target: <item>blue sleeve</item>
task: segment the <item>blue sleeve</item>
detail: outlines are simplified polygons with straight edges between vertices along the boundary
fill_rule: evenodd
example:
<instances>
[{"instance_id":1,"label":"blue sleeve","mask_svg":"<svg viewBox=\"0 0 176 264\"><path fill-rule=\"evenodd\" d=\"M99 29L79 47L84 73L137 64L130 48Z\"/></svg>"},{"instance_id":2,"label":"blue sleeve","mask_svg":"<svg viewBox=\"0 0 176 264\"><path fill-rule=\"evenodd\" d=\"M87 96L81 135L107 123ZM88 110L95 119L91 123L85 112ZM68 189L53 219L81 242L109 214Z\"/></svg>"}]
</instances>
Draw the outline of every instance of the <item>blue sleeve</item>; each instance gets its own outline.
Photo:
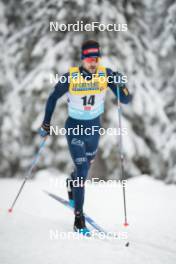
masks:
<instances>
[{"instance_id":1,"label":"blue sleeve","mask_svg":"<svg viewBox=\"0 0 176 264\"><path fill-rule=\"evenodd\" d=\"M125 84L122 79L123 75L118 72L113 72L111 69L107 68L106 71L107 69L108 85L108 86L112 91L116 97L118 97L117 86L119 87L120 91L120 102L126 104L127 104L132 100L132 96L129 92L126 86L126 82Z\"/></svg>"},{"instance_id":2,"label":"blue sleeve","mask_svg":"<svg viewBox=\"0 0 176 264\"><path fill-rule=\"evenodd\" d=\"M64 74L65 78L63 78L64 82L59 81L54 88L53 92L50 95L47 101L45 110L45 114L43 122L43 124L50 124L51 119L56 105L57 100L67 92L69 88L69 73L65 73L67 74Z\"/></svg>"}]
</instances>

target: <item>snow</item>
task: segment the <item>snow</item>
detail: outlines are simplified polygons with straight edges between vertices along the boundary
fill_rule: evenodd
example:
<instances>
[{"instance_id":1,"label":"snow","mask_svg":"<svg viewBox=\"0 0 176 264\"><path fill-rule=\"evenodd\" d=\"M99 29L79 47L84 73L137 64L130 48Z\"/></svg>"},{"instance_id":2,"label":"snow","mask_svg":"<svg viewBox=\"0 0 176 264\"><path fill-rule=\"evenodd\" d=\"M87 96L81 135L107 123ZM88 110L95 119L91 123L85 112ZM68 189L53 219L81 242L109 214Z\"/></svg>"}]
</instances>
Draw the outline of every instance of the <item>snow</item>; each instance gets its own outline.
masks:
<instances>
[{"instance_id":1,"label":"snow","mask_svg":"<svg viewBox=\"0 0 176 264\"><path fill-rule=\"evenodd\" d=\"M71 262L79 264L85 263L116 263L125 264L129 263L134 264L142 263L146 264L176 264L176 214L173 213L176 211L176 187L171 185L167 185L146 175L142 175L132 179L127 182L127 200L128 216L130 224L128 228L123 227L123 216L122 193L120 184L101 184L97 183L86 185L86 195L85 210L96 222L109 231L116 232L127 232L130 243L130 247L124 247L124 240L103 240L94 238L88 239L84 238L80 239L50 239L50 232L71 232L73 223L73 214L70 210L46 195L42 190L47 190L66 198L67 196L64 184L65 182L65 175L61 175L53 171L46 171L44 170L37 173L37 180L28 180L12 214L9 214L7 211L23 179L0 179L0 186L0 263L6 264L39 263L45 264L56 263L69 263Z\"/></svg>"}]
</instances>

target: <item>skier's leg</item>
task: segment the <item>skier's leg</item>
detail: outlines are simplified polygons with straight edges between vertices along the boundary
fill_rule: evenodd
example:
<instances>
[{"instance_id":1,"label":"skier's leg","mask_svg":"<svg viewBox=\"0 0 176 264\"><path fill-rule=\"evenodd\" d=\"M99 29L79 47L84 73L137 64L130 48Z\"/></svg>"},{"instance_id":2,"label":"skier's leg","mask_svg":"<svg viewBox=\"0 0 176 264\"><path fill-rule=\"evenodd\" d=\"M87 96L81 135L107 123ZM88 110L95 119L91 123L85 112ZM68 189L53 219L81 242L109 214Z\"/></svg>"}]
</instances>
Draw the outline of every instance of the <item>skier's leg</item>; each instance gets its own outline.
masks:
<instances>
[{"instance_id":1,"label":"skier's leg","mask_svg":"<svg viewBox=\"0 0 176 264\"><path fill-rule=\"evenodd\" d=\"M91 164L95 158L97 152L99 140L100 136L98 132L94 134L89 136L82 136L84 137L78 136L76 137L72 135L68 135L67 138L69 148L73 161L75 165L75 169L71 176L73 180L73 197L75 204L75 211L83 211L84 197L85 191L84 184L87 178L89 169Z\"/></svg>"},{"instance_id":2,"label":"skier's leg","mask_svg":"<svg viewBox=\"0 0 176 264\"><path fill-rule=\"evenodd\" d=\"M86 141L88 137L90 139L87 141L92 141L94 137L94 136L89 137L86 135L80 135L76 136L72 134L67 134L67 139L69 150L73 160L75 166L75 170L72 174L73 182L73 196L75 204L75 215L74 230L79 232L83 231L84 232L89 233L89 230L86 228L84 214L83 215L84 193L85 191L84 184L86 180L88 173L90 165L90 163L95 156L97 150L98 142L99 137L95 136L95 140L92 145L91 143ZM68 117L66 124L66 128L73 128L74 126L73 122L74 121L69 118ZM94 120L93 125L97 125L97 121L96 123ZM87 128L87 123L86 126Z\"/></svg>"},{"instance_id":3,"label":"skier's leg","mask_svg":"<svg viewBox=\"0 0 176 264\"><path fill-rule=\"evenodd\" d=\"M78 199L78 202L75 203L75 211L82 211L84 202L85 193L85 189L84 184L87 178L90 167L94 160L97 152L99 140L99 134L97 134L95 135L90 137L86 137L84 144L85 153L82 155L84 157L81 163L80 164L76 164L76 173L72 175L75 175L79 180L80 178L80 184L79 188L77 187L74 188L74 199ZM78 206L76 206L77 203Z\"/></svg>"},{"instance_id":4,"label":"skier's leg","mask_svg":"<svg viewBox=\"0 0 176 264\"><path fill-rule=\"evenodd\" d=\"M75 211L78 211L82 212L83 210L84 196L84 184L87 177L89 166L89 164L86 155L85 145L83 140L78 137L68 136L67 135L67 140L70 153L74 163L75 167L74 173L72 173L73 183L72 181L73 187L73 196L75 204Z\"/></svg>"},{"instance_id":5,"label":"skier's leg","mask_svg":"<svg viewBox=\"0 0 176 264\"><path fill-rule=\"evenodd\" d=\"M88 174L89 166L88 161L86 155L85 155L80 158L84 159L82 161L77 163L77 160L75 164L76 166L76 176L75 180L77 181L74 181L75 185L73 185L73 195L75 203L75 212L83 212L84 198L85 191L85 187L84 185Z\"/></svg>"},{"instance_id":6,"label":"skier's leg","mask_svg":"<svg viewBox=\"0 0 176 264\"><path fill-rule=\"evenodd\" d=\"M97 133L93 135L86 138L85 143L86 151L86 155L89 165L89 169L91 165L94 162L95 158L98 148L99 140L100 136L99 133Z\"/></svg>"}]
</instances>

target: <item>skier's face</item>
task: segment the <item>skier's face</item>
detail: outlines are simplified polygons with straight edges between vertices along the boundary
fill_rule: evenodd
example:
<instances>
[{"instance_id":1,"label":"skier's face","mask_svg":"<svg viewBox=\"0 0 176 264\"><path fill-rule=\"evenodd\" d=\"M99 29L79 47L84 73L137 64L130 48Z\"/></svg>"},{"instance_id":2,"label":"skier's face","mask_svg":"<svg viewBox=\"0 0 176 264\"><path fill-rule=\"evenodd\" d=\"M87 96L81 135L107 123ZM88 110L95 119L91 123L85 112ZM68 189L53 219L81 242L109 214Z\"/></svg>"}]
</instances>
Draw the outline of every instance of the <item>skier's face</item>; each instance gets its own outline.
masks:
<instances>
[{"instance_id":1,"label":"skier's face","mask_svg":"<svg viewBox=\"0 0 176 264\"><path fill-rule=\"evenodd\" d=\"M96 73L96 70L99 64L99 58L89 57L91 58L85 58L83 61L83 67L89 72L93 74Z\"/></svg>"}]
</instances>

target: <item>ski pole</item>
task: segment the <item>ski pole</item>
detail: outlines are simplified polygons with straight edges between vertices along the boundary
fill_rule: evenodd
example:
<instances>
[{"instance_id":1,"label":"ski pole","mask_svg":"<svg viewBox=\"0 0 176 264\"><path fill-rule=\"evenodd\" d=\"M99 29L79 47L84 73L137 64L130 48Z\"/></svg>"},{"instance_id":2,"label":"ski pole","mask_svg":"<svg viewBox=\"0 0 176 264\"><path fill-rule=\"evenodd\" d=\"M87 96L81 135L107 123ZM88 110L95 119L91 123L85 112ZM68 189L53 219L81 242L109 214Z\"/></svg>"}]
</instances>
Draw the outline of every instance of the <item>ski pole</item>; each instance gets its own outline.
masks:
<instances>
[{"instance_id":1,"label":"ski pole","mask_svg":"<svg viewBox=\"0 0 176 264\"><path fill-rule=\"evenodd\" d=\"M121 174L121 179L122 181L125 177L124 164L124 153L123 148L122 131L122 125L121 118L122 112L120 98L120 89L118 85L117 87L117 99L118 115L119 129L120 135L119 140L120 138L119 146L120 144L120 152ZM129 225L127 219L127 215L126 198L126 189L124 184L122 183L123 200L124 214L124 226L128 226Z\"/></svg>"},{"instance_id":2,"label":"ski pole","mask_svg":"<svg viewBox=\"0 0 176 264\"><path fill-rule=\"evenodd\" d=\"M17 194L15 197L11 206L8 210L9 212L13 212L12 211L21 193L26 182L31 176L34 169L39 159L42 149L44 148L47 137L45 137L40 144L39 147L38 151L35 156L32 162L31 166L28 171L22 184L21 185Z\"/></svg>"}]
</instances>

